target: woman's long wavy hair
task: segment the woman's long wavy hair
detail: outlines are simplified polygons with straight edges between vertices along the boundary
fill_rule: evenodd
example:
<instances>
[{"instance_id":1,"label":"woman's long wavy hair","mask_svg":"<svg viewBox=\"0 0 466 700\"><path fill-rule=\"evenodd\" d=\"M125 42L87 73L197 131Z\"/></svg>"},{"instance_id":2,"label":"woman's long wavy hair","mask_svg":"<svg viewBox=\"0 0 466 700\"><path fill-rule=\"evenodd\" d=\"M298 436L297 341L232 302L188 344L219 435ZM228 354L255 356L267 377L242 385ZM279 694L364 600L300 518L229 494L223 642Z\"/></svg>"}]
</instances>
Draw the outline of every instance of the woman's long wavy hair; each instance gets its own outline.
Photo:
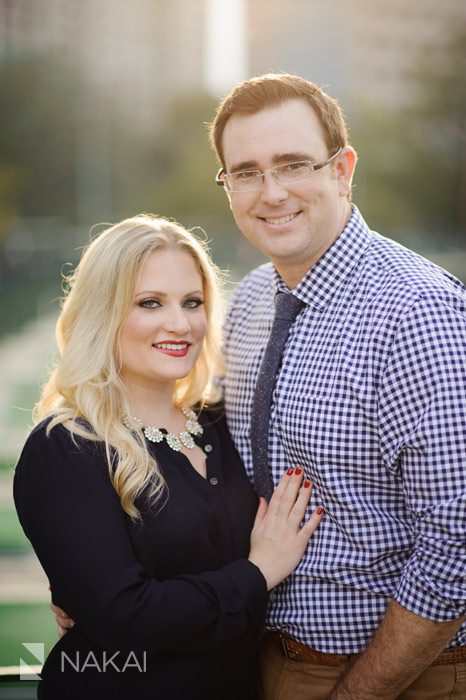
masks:
<instances>
[{"instance_id":1,"label":"woman's long wavy hair","mask_svg":"<svg viewBox=\"0 0 466 700\"><path fill-rule=\"evenodd\" d=\"M126 219L106 229L87 246L76 269L67 279L67 289L56 328L59 358L45 385L34 413L36 423L49 417L48 431L62 423L72 434L104 443L110 477L125 512L134 519L141 517L134 501L145 491L151 504L159 503L166 490L163 477L155 461L150 455L141 430L130 431L122 423L123 415L132 415L129 395L119 372L119 330L131 307L138 275L147 258L156 251L166 249L184 251L194 259L203 280L207 330L199 357L189 374L176 382L174 400L175 405L201 406L217 399L213 380L221 365L221 331L223 316L223 298L220 272L211 259L205 244L180 225L166 219L149 215L142 215Z\"/></svg>"}]
</instances>

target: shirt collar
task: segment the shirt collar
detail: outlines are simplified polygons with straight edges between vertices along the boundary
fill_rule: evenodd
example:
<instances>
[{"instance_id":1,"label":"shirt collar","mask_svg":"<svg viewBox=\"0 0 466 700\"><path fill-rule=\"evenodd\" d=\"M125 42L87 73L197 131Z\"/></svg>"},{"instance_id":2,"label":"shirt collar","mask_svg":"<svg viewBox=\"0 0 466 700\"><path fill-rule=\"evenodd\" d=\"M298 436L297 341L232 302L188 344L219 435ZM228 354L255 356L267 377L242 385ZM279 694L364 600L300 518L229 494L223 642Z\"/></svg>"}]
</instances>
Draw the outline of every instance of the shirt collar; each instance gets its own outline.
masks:
<instances>
[{"instance_id":1,"label":"shirt collar","mask_svg":"<svg viewBox=\"0 0 466 700\"><path fill-rule=\"evenodd\" d=\"M330 301L332 297L350 274L365 252L370 242L370 232L362 216L356 206L352 204L352 214L348 222L340 235L332 245L308 272L292 291L293 294L306 304L318 310L323 309ZM274 270L274 291L290 292L288 288L276 270Z\"/></svg>"}]
</instances>

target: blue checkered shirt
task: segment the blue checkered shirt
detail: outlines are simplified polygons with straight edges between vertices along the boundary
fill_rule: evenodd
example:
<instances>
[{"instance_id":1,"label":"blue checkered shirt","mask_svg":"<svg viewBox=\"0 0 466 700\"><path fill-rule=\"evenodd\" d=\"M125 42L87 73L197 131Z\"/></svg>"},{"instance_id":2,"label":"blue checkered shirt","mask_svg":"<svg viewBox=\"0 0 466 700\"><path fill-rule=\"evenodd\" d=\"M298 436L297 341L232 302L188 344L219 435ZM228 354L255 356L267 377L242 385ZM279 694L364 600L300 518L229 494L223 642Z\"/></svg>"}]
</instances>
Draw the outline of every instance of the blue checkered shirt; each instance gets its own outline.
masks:
<instances>
[{"instance_id":1,"label":"blue checkered shirt","mask_svg":"<svg viewBox=\"0 0 466 700\"><path fill-rule=\"evenodd\" d=\"M454 620L466 612L466 297L463 283L422 257L368 229L356 207L351 218L340 237L291 292L306 304L290 330L272 401L269 440L270 467L275 484L287 467L301 465L314 484L309 512L322 503L326 514L297 570L271 594L267 626L282 629L302 642L323 652L358 653L369 643L391 599L416 614L435 621ZM249 475L253 481L250 441L251 405L257 375L272 324L275 292L288 289L269 262L250 273L235 290L226 326L225 347L228 371L224 386L228 423ZM466 624L449 645L466 644Z\"/></svg>"}]
</instances>

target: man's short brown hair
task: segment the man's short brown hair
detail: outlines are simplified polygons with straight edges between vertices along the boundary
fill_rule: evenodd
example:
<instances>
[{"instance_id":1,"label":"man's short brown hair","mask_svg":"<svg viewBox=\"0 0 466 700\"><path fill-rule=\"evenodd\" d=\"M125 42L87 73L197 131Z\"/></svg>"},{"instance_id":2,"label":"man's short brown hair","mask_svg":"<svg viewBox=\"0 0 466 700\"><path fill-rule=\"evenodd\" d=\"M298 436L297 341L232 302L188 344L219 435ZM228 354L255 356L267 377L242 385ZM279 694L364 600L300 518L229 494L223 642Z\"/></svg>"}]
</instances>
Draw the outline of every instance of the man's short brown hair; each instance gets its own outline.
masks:
<instances>
[{"instance_id":1,"label":"man's short brown hair","mask_svg":"<svg viewBox=\"0 0 466 700\"><path fill-rule=\"evenodd\" d=\"M305 100L315 112L323 129L325 139L330 155L334 153L341 147L349 145L347 129L344 116L340 106L336 100L328 95L317 85L299 76L283 73L277 74L271 73L249 79L240 83L224 98L220 101L214 118L210 125L209 133L211 143L223 167L225 166L222 144L223 133L228 120L234 115L252 115L262 110L276 106L288 100L297 99Z\"/></svg>"}]
</instances>

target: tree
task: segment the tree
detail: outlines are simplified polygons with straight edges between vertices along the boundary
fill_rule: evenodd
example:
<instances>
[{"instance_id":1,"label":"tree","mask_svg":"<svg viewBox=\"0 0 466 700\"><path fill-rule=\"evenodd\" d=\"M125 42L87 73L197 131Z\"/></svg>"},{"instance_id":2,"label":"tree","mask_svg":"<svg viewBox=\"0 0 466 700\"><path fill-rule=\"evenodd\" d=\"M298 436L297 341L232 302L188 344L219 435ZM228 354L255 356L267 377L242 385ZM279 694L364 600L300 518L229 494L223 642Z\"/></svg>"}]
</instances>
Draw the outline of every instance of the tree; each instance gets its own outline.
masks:
<instances>
[{"instance_id":1,"label":"tree","mask_svg":"<svg viewBox=\"0 0 466 700\"><path fill-rule=\"evenodd\" d=\"M3 174L4 209L9 210L17 208L23 216L60 215L73 218L75 207L75 124L74 96L76 92L76 79L58 63L53 56L32 55L5 62L0 65L0 110L2 125L0 132L0 162Z\"/></svg>"},{"instance_id":2,"label":"tree","mask_svg":"<svg viewBox=\"0 0 466 700\"><path fill-rule=\"evenodd\" d=\"M427 234L440 244L452 245L464 243L466 231L466 84L464 78L466 71L466 32L455 36L442 53L428 51L422 54L418 64L410 73L413 95L409 107L402 110L389 110L366 106L363 119L357 123L353 133L353 139L360 156L356 179L355 199L361 203L371 222L401 238L408 232L422 232L423 238Z\"/></svg>"}]
</instances>

